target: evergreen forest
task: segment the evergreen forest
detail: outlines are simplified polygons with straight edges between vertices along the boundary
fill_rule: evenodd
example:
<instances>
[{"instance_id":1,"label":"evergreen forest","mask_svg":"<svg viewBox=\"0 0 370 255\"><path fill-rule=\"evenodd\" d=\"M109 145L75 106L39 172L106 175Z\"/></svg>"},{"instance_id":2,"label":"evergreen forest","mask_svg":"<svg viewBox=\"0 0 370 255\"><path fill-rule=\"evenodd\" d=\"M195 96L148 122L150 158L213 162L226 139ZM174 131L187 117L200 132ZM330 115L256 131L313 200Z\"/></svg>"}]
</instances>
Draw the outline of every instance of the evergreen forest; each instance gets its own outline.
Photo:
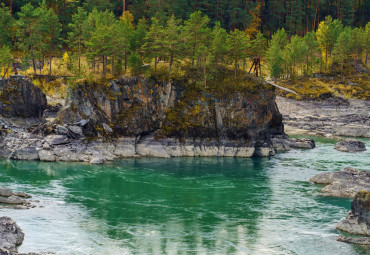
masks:
<instances>
[{"instance_id":1,"label":"evergreen forest","mask_svg":"<svg viewBox=\"0 0 370 255\"><path fill-rule=\"evenodd\" d=\"M7 77L14 71L15 64L25 73L49 75L65 75L79 78L90 79L96 76L107 77L116 77L122 74L136 75L160 72L165 72L171 77L179 77L187 68L194 69L201 73L202 83L206 88L208 81L214 80L220 72L227 70L236 78L241 73L250 71L254 59L262 59L262 74L274 78L294 78L298 76L312 76L315 70L345 73L347 64L361 62L367 67L370 44L370 25L369 20L370 2L365 0L305 1L297 0L281 1L277 0L253 1L205 1L181 0L177 1L159 0L118 1L108 0L42 0L6 0L0 4L0 65L2 77Z\"/></svg>"}]
</instances>

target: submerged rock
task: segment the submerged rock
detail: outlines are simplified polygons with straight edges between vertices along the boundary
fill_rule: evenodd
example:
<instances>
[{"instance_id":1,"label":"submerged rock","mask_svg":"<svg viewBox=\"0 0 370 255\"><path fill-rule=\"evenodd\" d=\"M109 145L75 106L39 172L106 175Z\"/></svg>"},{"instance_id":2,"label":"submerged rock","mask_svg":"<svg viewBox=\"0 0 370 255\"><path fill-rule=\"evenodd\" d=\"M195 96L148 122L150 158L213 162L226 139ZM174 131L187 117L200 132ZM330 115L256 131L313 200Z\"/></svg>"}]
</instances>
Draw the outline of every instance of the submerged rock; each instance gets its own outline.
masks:
<instances>
[{"instance_id":1,"label":"submerged rock","mask_svg":"<svg viewBox=\"0 0 370 255\"><path fill-rule=\"evenodd\" d=\"M271 138L273 146L276 151L288 151L292 149L292 148L305 149L312 149L316 147L314 140L309 138L295 138L291 139L287 138Z\"/></svg>"},{"instance_id":2,"label":"submerged rock","mask_svg":"<svg viewBox=\"0 0 370 255\"><path fill-rule=\"evenodd\" d=\"M326 186L321 190L325 196L348 197L354 198L358 192L363 191L370 192L370 172L366 171L362 171L349 167L347 167L337 172L333 172L323 173L315 176L310 179L311 182L319 184L325 184Z\"/></svg>"},{"instance_id":3,"label":"submerged rock","mask_svg":"<svg viewBox=\"0 0 370 255\"><path fill-rule=\"evenodd\" d=\"M370 237L360 237L362 238L356 237L352 237L340 236L337 238L337 242L338 241L349 243L363 245L370 245Z\"/></svg>"},{"instance_id":4,"label":"submerged rock","mask_svg":"<svg viewBox=\"0 0 370 255\"><path fill-rule=\"evenodd\" d=\"M344 152L357 152L366 151L366 147L364 143L360 141L353 139L345 139L335 144L334 149Z\"/></svg>"},{"instance_id":5,"label":"submerged rock","mask_svg":"<svg viewBox=\"0 0 370 255\"><path fill-rule=\"evenodd\" d=\"M370 236L370 192L360 191L355 197L351 204L351 209L348 213L345 219L339 222L336 228L343 231L353 234L361 235ZM344 237L339 240L353 243L370 244L370 239L368 238L359 239L353 238L346 238Z\"/></svg>"},{"instance_id":6,"label":"submerged rock","mask_svg":"<svg viewBox=\"0 0 370 255\"><path fill-rule=\"evenodd\" d=\"M104 159L99 157L95 157L90 160L90 164L103 164L104 163Z\"/></svg>"}]
</instances>

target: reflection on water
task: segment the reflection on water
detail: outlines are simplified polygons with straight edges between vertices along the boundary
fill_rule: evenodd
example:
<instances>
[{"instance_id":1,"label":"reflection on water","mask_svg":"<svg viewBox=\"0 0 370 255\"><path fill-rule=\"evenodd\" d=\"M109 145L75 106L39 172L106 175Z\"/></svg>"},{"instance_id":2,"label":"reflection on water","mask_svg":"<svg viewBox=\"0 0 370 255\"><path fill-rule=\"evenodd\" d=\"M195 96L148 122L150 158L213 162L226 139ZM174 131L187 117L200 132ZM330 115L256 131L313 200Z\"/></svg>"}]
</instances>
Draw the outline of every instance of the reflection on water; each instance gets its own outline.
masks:
<instances>
[{"instance_id":1,"label":"reflection on water","mask_svg":"<svg viewBox=\"0 0 370 255\"><path fill-rule=\"evenodd\" d=\"M367 248L337 242L335 225L346 213L350 206L350 200L318 196L319 187L306 181L321 171L338 170L349 164L362 169L369 164L369 152L354 155L333 151L332 141L324 140L318 142L318 148L310 151L293 151L281 154L274 158L254 159L210 158L142 159L128 159L101 166L91 166L86 164L0 161L0 185L32 193L43 207L24 211L0 210L0 214L14 217L26 234L26 239L20 250L24 252L35 251L54 251L60 254L280 254L368 254Z\"/></svg>"}]
</instances>

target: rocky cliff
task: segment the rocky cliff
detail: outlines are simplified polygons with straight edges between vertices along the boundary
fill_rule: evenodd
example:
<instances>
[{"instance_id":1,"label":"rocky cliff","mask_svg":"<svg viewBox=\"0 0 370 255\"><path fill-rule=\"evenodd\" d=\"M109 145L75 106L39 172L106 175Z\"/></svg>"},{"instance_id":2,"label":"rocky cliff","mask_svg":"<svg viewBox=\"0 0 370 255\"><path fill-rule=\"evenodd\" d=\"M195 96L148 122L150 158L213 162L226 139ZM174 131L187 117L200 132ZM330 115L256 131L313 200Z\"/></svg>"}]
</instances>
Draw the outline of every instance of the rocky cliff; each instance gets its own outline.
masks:
<instances>
[{"instance_id":1,"label":"rocky cliff","mask_svg":"<svg viewBox=\"0 0 370 255\"><path fill-rule=\"evenodd\" d=\"M78 123L85 123L83 130L85 136L116 137L129 137L136 142L135 146L140 155L169 157L174 156L238 156L249 157L254 155L265 156L274 155L274 150L270 141L271 135L284 135L281 115L278 110L274 100L274 91L269 87L257 81L245 81L252 85L222 94L217 91L205 91L178 81L169 82L157 81L153 79L135 77L131 78L114 80L104 85L82 85L72 90L66 107L59 112L58 118L62 125L72 126Z\"/></svg>"},{"instance_id":2,"label":"rocky cliff","mask_svg":"<svg viewBox=\"0 0 370 255\"><path fill-rule=\"evenodd\" d=\"M8 117L42 117L43 113L46 108L47 102L45 94L43 94L41 90L33 85L30 80L26 79L22 76L11 76L11 79L0 80L0 115Z\"/></svg>"},{"instance_id":3,"label":"rocky cliff","mask_svg":"<svg viewBox=\"0 0 370 255\"><path fill-rule=\"evenodd\" d=\"M1 155L12 159L54 161L89 161L99 163L121 157L143 156L164 157L189 156L218 156L237 157L270 156L275 154L275 148L299 147L296 140L285 147L276 142L276 137L285 138L281 116L275 103L274 89L258 80L247 79L242 85L237 87L224 84L204 90L195 84L183 81L159 81L153 78L132 77L96 84L81 84L69 90L65 107L59 111L56 123L47 123L43 122L37 126L28 127L16 125L12 122L2 118L3 128L0 144ZM38 91L28 80L16 77L2 82L10 85L16 81L15 87L29 86L28 90ZM33 101L38 95L40 102L40 112L34 115L41 114L44 108L44 96L36 93L29 96Z\"/></svg>"}]
</instances>

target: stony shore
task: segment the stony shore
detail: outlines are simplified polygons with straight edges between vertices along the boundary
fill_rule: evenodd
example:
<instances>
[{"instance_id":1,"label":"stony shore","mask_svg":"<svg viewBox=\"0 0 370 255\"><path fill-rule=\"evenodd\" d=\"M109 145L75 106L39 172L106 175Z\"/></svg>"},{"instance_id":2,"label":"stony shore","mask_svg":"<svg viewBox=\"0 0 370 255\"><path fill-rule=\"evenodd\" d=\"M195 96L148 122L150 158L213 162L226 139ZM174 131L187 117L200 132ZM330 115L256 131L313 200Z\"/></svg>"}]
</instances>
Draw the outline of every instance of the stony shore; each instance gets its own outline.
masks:
<instances>
[{"instance_id":1,"label":"stony shore","mask_svg":"<svg viewBox=\"0 0 370 255\"><path fill-rule=\"evenodd\" d=\"M332 98L322 100L308 101L290 99L277 96L276 101L279 109L283 116L283 120L285 127L285 132L291 135L300 134L315 135L331 137L335 136L358 137L370 138L370 102L368 101L352 99L346 100L339 98L334 99Z\"/></svg>"},{"instance_id":2,"label":"stony shore","mask_svg":"<svg viewBox=\"0 0 370 255\"><path fill-rule=\"evenodd\" d=\"M84 136L75 138L71 136L82 132L82 127L77 125L69 126L56 126L55 131L60 134L53 134L46 136L31 134L26 127L19 126L8 120L6 128L13 131L0 139L0 157L18 160L36 160L52 162L56 161L75 162L87 162L98 164L121 158L138 157L158 157L162 158L179 157L196 157L200 156L207 157L211 156L218 157L244 157L261 156L263 157L275 155L276 151L286 151L296 148L311 149L315 147L315 142L311 139L290 139L284 136L271 139L271 142L248 144L243 143L239 140L193 139L181 140L173 138L156 139L154 135L150 135L141 137L128 137L112 138L108 140L100 139L90 140ZM71 134L72 130L80 130L75 133Z\"/></svg>"}]
</instances>

